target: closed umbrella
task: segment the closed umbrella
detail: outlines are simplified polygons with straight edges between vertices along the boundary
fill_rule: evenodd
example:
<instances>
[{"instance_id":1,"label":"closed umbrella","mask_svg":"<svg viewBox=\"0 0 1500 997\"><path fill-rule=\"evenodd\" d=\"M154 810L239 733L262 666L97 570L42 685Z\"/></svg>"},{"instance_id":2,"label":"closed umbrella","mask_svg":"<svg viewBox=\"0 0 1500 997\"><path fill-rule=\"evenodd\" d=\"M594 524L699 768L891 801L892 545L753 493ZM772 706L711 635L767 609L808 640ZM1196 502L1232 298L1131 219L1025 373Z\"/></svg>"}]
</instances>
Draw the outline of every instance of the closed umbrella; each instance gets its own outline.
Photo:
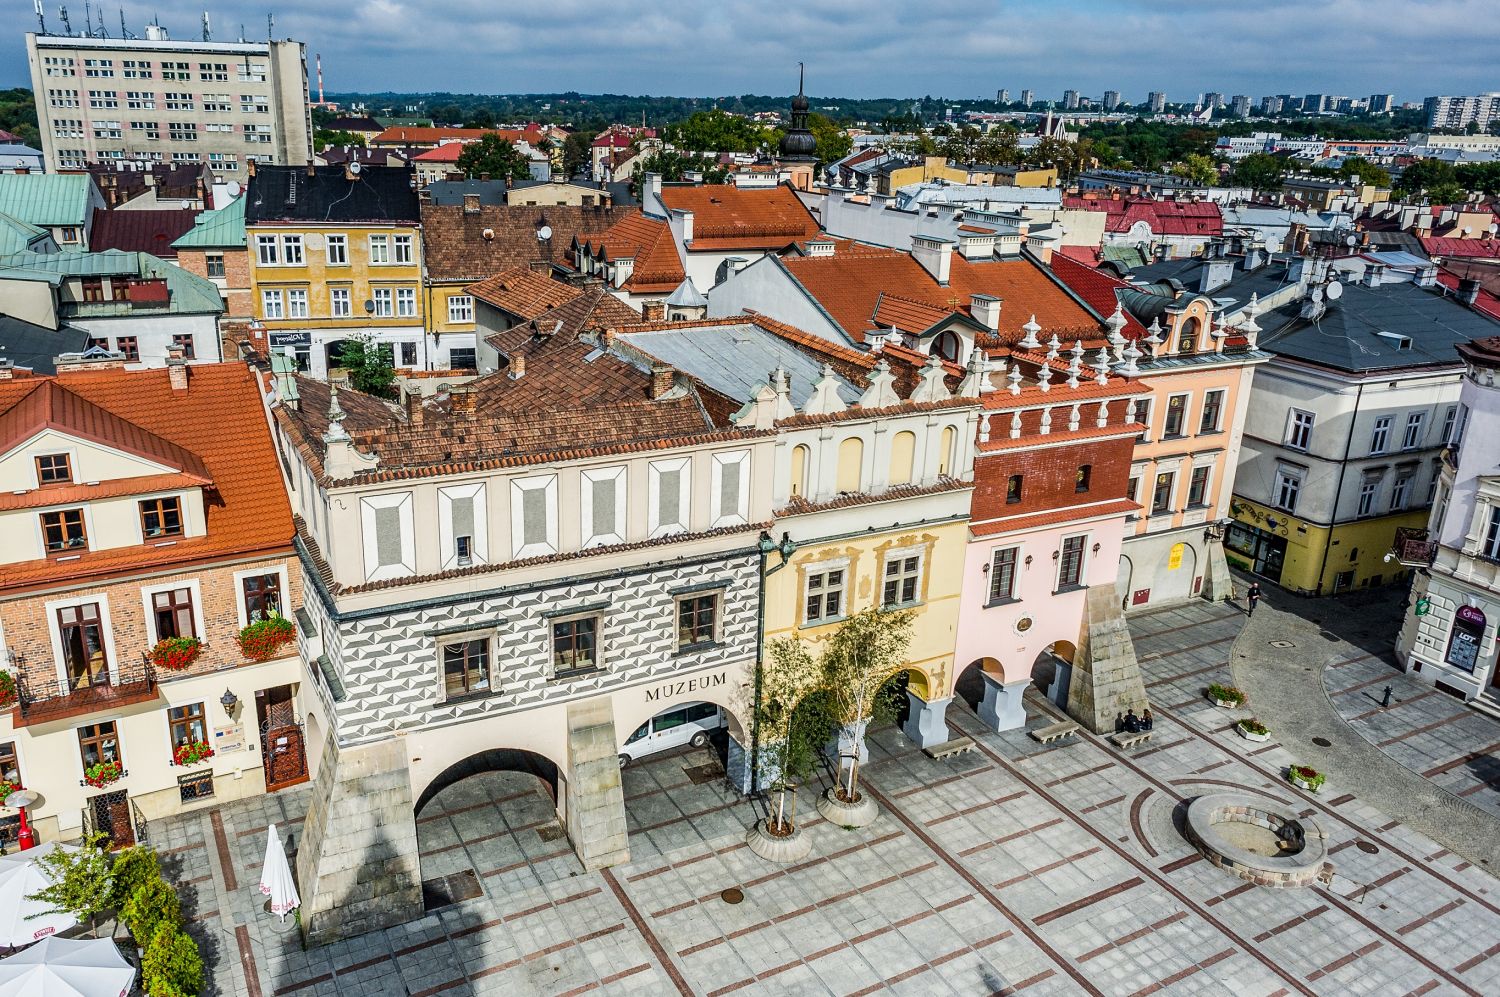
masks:
<instances>
[{"instance_id":1,"label":"closed umbrella","mask_svg":"<svg viewBox=\"0 0 1500 997\"><path fill-rule=\"evenodd\" d=\"M259 886L260 892L270 898L270 910L284 921L287 914L301 905L286 854L282 845L275 823L268 826L268 835L262 875Z\"/></svg>"},{"instance_id":2,"label":"closed umbrella","mask_svg":"<svg viewBox=\"0 0 1500 997\"><path fill-rule=\"evenodd\" d=\"M0 945L11 947L21 946L74 926L78 923L76 918L64 912L49 912L49 905L27 898L50 885L52 880L35 859L59 849L74 851L77 847L49 841L37 847L11 855L0 856Z\"/></svg>"},{"instance_id":3,"label":"closed umbrella","mask_svg":"<svg viewBox=\"0 0 1500 997\"><path fill-rule=\"evenodd\" d=\"M125 961L112 939L66 939L48 936L39 943L0 961L0 997L126 997L134 982L135 970Z\"/></svg>"}]
</instances>

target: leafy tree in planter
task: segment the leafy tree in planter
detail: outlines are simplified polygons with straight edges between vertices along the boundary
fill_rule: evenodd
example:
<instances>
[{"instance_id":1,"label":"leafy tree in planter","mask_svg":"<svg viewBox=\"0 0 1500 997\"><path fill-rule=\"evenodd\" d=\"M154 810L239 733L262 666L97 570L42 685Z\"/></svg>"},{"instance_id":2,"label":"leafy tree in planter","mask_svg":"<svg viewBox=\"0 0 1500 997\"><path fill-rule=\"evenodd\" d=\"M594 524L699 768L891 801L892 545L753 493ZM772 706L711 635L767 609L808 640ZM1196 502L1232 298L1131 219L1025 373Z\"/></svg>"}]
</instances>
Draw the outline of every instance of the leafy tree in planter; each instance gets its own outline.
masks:
<instances>
[{"instance_id":1,"label":"leafy tree in planter","mask_svg":"<svg viewBox=\"0 0 1500 997\"><path fill-rule=\"evenodd\" d=\"M137 890L149 881L162 879L157 854L153 849L139 845L118 851L113 859L113 893L109 905L116 910L122 909Z\"/></svg>"},{"instance_id":2,"label":"leafy tree in planter","mask_svg":"<svg viewBox=\"0 0 1500 997\"><path fill-rule=\"evenodd\" d=\"M27 898L50 906L43 914L64 913L89 922L91 935L97 938L97 916L110 908L114 893L114 863L105 844L109 837L100 831L86 836L81 846L75 850L56 849L38 858L37 863L51 880L50 884Z\"/></svg>"},{"instance_id":3,"label":"leafy tree in planter","mask_svg":"<svg viewBox=\"0 0 1500 997\"><path fill-rule=\"evenodd\" d=\"M821 658L824 686L832 695L840 722L857 740L862 740L867 726L875 715L879 691L886 680L905 667L915 618L910 612L870 608L852 615L840 625L829 640ZM846 783L841 778L840 795L849 803L857 799L858 756L850 764Z\"/></svg>"},{"instance_id":4,"label":"leafy tree in planter","mask_svg":"<svg viewBox=\"0 0 1500 997\"><path fill-rule=\"evenodd\" d=\"M364 335L345 340L338 359L338 366L348 372L350 385L356 390L379 397L395 398L395 374L392 345L376 343L372 336Z\"/></svg>"},{"instance_id":5,"label":"leafy tree in planter","mask_svg":"<svg viewBox=\"0 0 1500 997\"><path fill-rule=\"evenodd\" d=\"M120 908L120 920L124 923L139 946L146 948L162 929L177 930L182 924L180 901L176 892L158 873L137 886Z\"/></svg>"},{"instance_id":6,"label":"leafy tree in planter","mask_svg":"<svg viewBox=\"0 0 1500 997\"><path fill-rule=\"evenodd\" d=\"M175 926L161 925L153 936L143 955L141 966L142 983L153 997L199 994L203 987L203 962L195 941Z\"/></svg>"},{"instance_id":7,"label":"leafy tree in planter","mask_svg":"<svg viewBox=\"0 0 1500 997\"><path fill-rule=\"evenodd\" d=\"M770 643L768 658L762 665L760 700L754 704L755 720L759 733L759 767L774 773L769 788L777 797L775 808L767 820L768 830L777 835L790 834L794 828L793 814L788 813L787 800L794 775L794 725L799 704L817 684L819 677L817 662L805 644L794 638L781 638Z\"/></svg>"}]
</instances>

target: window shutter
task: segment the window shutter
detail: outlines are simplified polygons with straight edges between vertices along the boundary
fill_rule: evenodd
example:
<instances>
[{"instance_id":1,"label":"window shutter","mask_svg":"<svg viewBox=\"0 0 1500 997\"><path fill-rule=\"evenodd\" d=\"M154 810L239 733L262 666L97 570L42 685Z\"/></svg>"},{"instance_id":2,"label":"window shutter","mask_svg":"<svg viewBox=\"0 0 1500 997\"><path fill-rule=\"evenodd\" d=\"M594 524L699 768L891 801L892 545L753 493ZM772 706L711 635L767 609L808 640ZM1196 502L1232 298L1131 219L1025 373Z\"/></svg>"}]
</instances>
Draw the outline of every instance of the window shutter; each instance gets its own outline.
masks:
<instances>
[{"instance_id":1,"label":"window shutter","mask_svg":"<svg viewBox=\"0 0 1500 997\"><path fill-rule=\"evenodd\" d=\"M398 507L374 509L377 562L380 567L402 564L402 545L400 511Z\"/></svg>"},{"instance_id":2,"label":"window shutter","mask_svg":"<svg viewBox=\"0 0 1500 997\"><path fill-rule=\"evenodd\" d=\"M474 500L472 496L451 499L451 511L452 531L454 537L465 536L474 537L474 523L475 519Z\"/></svg>"}]
</instances>

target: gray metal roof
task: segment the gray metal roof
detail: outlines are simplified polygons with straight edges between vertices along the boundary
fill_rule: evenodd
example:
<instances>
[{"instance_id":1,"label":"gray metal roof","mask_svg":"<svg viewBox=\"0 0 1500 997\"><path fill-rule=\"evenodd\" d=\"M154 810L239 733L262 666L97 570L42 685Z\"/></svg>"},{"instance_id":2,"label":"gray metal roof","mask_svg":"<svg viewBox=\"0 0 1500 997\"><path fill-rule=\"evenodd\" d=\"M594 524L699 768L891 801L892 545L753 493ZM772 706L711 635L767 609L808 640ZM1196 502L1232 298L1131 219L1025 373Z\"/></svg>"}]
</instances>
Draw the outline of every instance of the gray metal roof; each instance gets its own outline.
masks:
<instances>
[{"instance_id":1,"label":"gray metal roof","mask_svg":"<svg viewBox=\"0 0 1500 997\"><path fill-rule=\"evenodd\" d=\"M790 374L791 401L799 410L810 395L813 386L821 377L822 362L792 344L755 325L746 323L732 325L685 327L633 333L619 337L625 342L698 379L712 389L732 399L746 402L755 386L770 383L770 374L779 365ZM845 403L852 403L862 392L852 383L835 373Z\"/></svg>"},{"instance_id":2,"label":"gray metal roof","mask_svg":"<svg viewBox=\"0 0 1500 997\"><path fill-rule=\"evenodd\" d=\"M691 278L689 277L683 280L665 301L666 306L691 307L704 307L708 306L708 301L696 287Z\"/></svg>"},{"instance_id":3,"label":"gray metal roof","mask_svg":"<svg viewBox=\"0 0 1500 997\"><path fill-rule=\"evenodd\" d=\"M1456 345L1500 334L1500 324L1446 296L1440 288L1425 288L1405 281L1372 288L1356 283L1343 283L1341 296L1316 320L1301 318L1302 302L1291 303L1256 318L1264 332L1258 345L1273 353L1353 373L1439 364L1460 364ZM1410 341L1407 349L1382 331Z\"/></svg>"}]
</instances>

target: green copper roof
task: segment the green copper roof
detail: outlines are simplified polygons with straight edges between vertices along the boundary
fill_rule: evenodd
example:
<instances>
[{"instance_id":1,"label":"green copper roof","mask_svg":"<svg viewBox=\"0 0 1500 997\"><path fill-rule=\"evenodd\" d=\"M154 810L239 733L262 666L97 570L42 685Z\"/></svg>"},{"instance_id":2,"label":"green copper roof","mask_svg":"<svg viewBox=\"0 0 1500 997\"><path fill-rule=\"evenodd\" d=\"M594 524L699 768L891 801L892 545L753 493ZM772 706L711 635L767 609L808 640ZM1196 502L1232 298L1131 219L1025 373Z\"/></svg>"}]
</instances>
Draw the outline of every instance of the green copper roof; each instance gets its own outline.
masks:
<instances>
[{"instance_id":1,"label":"green copper roof","mask_svg":"<svg viewBox=\"0 0 1500 997\"><path fill-rule=\"evenodd\" d=\"M68 302L64 309L67 319L160 313L179 314L223 313L225 304L214 282L148 254L108 250L101 252L77 253L44 253L26 252L0 257L0 277L15 277L21 279L40 279L34 274L52 274L64 277L132 277L165 279L170 293L169 304L164 308L145 307L126 301Z\"/></svg>"},{"instance_id":2,"label":"green copper roof","mask_svg":"<svg viewBox=\"0 0 1500 997\"><path fill-rule=\"evenodd\" d=\"M193 228L172 243L174 248L242 248L246 246L245 218L245 198L241 196L222 208L203 212L198 215Z\"/></svg>"},{"instance_id":3,"label":"green copper roof","mask_svg":"<svg viewBox=\"0 0 1500 997\"><path fill-rule=\"evenodd\" d=\"M50 233L45 229L5 214L0 214L0 256L29 250L35 241L50 238Z\"/></svg>"},{"instance_id":4,"label":"green copper roof","mask_svg":"<svg viewBox=\"0 0 1500 997\"><path fill-rule=\"evenodd\" d=\"M46 227L63 226L84 226L90 211L90 187L93 180L88 174L0 174L0 214L6 214L32 224Z\"/></svg>"}]
</instances>

